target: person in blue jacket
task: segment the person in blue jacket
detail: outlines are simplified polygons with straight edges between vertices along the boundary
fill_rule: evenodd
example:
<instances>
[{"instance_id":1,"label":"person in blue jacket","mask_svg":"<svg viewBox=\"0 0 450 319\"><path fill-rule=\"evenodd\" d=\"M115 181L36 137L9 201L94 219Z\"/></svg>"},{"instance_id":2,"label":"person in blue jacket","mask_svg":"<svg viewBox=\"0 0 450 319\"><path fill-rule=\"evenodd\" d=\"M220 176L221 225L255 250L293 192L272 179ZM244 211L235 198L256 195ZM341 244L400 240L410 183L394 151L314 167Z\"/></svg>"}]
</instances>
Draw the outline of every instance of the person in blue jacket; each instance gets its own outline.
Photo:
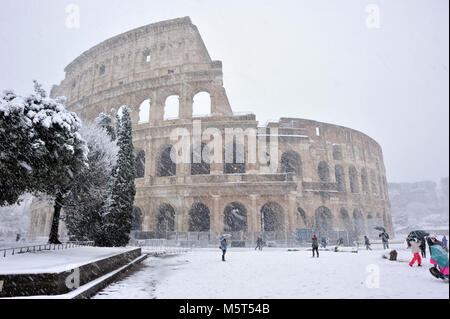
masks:
<instances>
[{"instance_id":1,"label":"person in blue jacket","mask_svg":"<svg viewBox=\"0 0 450 319\"><path fill-rule=\"evenodd\" d=\"M225 261L225 256L227 248L227 243L226 238L224 238L221 240L220 247L219 247L222 251L222 261Z\"/></svg>"}]
</instances>

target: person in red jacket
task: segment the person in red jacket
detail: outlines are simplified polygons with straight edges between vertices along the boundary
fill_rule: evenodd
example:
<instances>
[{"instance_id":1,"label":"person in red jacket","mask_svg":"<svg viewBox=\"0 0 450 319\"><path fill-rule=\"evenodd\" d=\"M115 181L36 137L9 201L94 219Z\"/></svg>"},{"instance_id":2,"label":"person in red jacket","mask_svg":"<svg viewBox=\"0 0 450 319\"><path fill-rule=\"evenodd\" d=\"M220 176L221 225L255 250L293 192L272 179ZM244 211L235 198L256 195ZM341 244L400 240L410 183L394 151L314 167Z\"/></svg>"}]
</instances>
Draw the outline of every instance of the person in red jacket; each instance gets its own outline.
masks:
<instances>
[{"instance_id":1,"label":"person in red jacket","mask_svg":"<svg viewBox=\"0 0 450 319\"><path fill-rule=\"evenodd\" d=\"M410 263L409 264L411 268L417 260L418 264L419 268L421 265L421 258L420 254L421 250L420 246L421 244L421 240L413 238L408 240L408 248L410 248L414 256Z\"/></svg>"}]
</instances>

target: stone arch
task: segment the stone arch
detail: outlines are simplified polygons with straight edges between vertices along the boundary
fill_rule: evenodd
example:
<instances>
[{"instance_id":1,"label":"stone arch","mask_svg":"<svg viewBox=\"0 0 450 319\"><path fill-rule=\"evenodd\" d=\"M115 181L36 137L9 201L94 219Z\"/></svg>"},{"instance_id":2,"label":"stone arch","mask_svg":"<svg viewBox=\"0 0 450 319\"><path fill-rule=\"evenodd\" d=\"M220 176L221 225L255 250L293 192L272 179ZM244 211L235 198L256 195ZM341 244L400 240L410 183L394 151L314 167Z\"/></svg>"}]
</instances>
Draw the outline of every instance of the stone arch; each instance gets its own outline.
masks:
<instances>
[{"instance_id":1,"label":"stone arch","mask_svg":"<svg viewBox=\"0 0 450 319\"><path fill-rule=\"evenodd\" d=\"M363 193L367 193L369 192L368 179L368 174L366 168L362 168L361 171L361 179L362 191Z\"/></svg>"},{"instance_id":2,"label":"stone arch","mask_svg":"<svg viewBox=\"0 0 450 319\"><path fill-rule=\"evenodd\" d=\"M224 232L230 232L247 231L247 211L244 205L238 202L234 202L227 205L224 210Z\"/></svg>"},{"instance_id":3,"label":"stone arch","mask_svg":"<svg viewBox=\"0 0 450 319\"><path fill-rule=\"evenodd\" d=\"M159 153L158 152L157 163L157 172L159 177L164 177L175 176L176 174L176 163L173 162L171 157L171 153L175 152L175 148L171 145L167 145L163 147L162 147Z\"/></svg>"},{"instance_id":4,"label":"stone arch","mask_svg":"<svg viewBox=\"0 0 450 319\"><path fill-rule=\"evenodd\" d=\"M231 143L226 146L224 152L224 174L243 174L246 172L245 163L245 150L244 145L234 142L231 145Z\"/></svg>"},{"instance_id":5,"label":"stone arch","mask_svg":"<svg viewBox=\"0 0 450 319\"><path fill-rule=\"evenodd\" d=\"M164 120L176 119L180 118L180 95L176 94L174 94L169 96L165 98L164 113Z\"/></svg>"},{"instance_id":6,"label":"stone arch","mask_svg":"<svg viewBox=\"0 0 450 319\"><path fill-rule=\"evenodd\" d=\"M159 206L157 212L156 222L157 228L156 230L159 238L162 238L167 237L167 233L175 231L175 211L173 207L169 204L165 203Z\"/></svg>"},{"instance_id":7,"label":"stone arch","mask_svg":"<svg viewBox=\"0 0 450 319\"><path fill-rule=\"evenodd\" d=\"M365 235L365 225L363 216L360 210L356 209L355 208L353 212L354 226L355 227L354 231L356 239L360 237L361 236Z\"/></svg>"},{"instance_id":8,"label":"stone arch","mask_svg":"<svg viewBox=\"0 0 450 319\"><path fill-rule=\"evenodd\" d=\"M300 155L296 152L291 150L291 151L284 152L281 157L281 173L294 173L299 176L301 176L302 170L302 164Z\"/></svg>"},{"instance_id":9,"label":"stone arch","mask_svg":"<svg viewBox=\"0 0 450 319\"><path fill-rule=\"evenodd\" d=\"M189 232L206 232L210 230L210 211L208 207L204 204L200 202L192 204L189 214Z\"/></svg>"},{"instance_id":10,"label":"stone arch","mask_svg":"<svg viewBox=\"0 0 450 319\"><path fill-rule=\"evenodd\" d=\"M325 183L330 181L330 175L329 166L327 162L325 161L321 161L318 166L318 173L320 181Z\"/></svg>"},{"instance_id":11,"label":"stone arch","mask_svg":"<svg viewBox=\"0 0 450 319\"><path fill-rule=\"evenodd\" d=\"M322 207L317 208L315 212L316 226L316 230L320 238L321 237L328 237L331 235L332 227L332 219L333 217L330 209L324 206L320 206Z\"/></svg>"},{"instance_id":12,"label":"stone arch","mask_svg":"<svg viewBox=\"0 0 450 319\"><path fill-rule=\"evenodd\" d=\"M143 219L142 212L140 208L136 206L134 206L133 209L133 217L131 229L133 231L142 231L142 223Z\"/></svg>"},{"instance_id":13,"label":"stone arch","mask_svg":"<svg viewBox=\"0 0 450 319\"><path fill-rule=\"evenodd\" d=\"M282 207L278 203L274 202L269 202L264 204L260 210L261 214L261 223L262 227L261 227L263 231L275 231L279 232L285 230L284 219L284 212Z\"/></svg>"},{"instance_id":14,"label":"stone arch","mask_svg":"<svg viewBox=\"0 0 450 319\"><path fill-rule=\"evenodd\" d=\"M145 151L143 150L138 150L136 153L135 158L135 162L136 178L144 178L145 176Z\"/></svg>"},{"instance_id":15,"label":"stone arch","mask_svg":"<svg viewBox=\"0 0 450 319\"><path fill-rule=\"evenodd\" d=\"M345 175L344 168L340 165L335 165L335 177L338 191L340 192L344 192L346 191L345 180Z\"/></svg>"},{"instance_id":16,"label":"stone arch","mask_svg":"<svg viewBox=\"0 0 450 319\"><path fill-rule=\"evenodd\" d=\"M139 120L138 124L148 123L150 120L151 101L150 99L146 99L140 104L139 109Z\"/></svg>"},{"instance_id":17,"label":"stone arch","mask_svg":"<svg viewBox=\"0 0 450 319\"><path fill-rule=\"evenodd\" d=\"M358 174L356 169L355 166L351 165L349 168L349 173L350 189L352 193L359 193Z\"/></svg>"},{"instance_id":18,"label":"stone arch","mask_svg":"<svg viewBox=\"0 0 450 319\"><path fill-rule=\"evenodd\" d=\"M297 207L297 215L296 213L297 221L297 226L299 226L301 225L305 227L309 227L307 226L309 225L306 213L301 207Z\"/></svg>"},{"instance_id":19,"label":"stone arch","mask_svg":"<svg viewBox=\"0 0 450 319\"><path fill-rule=\"evenodd\" d=\"M209 148L206 144L202 143L200 144L193 145L191 155L191 175L206 175L210 174L210 152Z\"/></svg>"},{"instance_id":20,"label":"stone arch","mask_svg":"<svg viewBox=\"0 0 450 319\"><path fill-rule=\"evenodd\" d=\"M194 95L193 100L193 114L192 112L193 117L206 116L212 115L211 114L212 100L209 92L205 90L201 90Z\"/></svg>"}]
</instances>

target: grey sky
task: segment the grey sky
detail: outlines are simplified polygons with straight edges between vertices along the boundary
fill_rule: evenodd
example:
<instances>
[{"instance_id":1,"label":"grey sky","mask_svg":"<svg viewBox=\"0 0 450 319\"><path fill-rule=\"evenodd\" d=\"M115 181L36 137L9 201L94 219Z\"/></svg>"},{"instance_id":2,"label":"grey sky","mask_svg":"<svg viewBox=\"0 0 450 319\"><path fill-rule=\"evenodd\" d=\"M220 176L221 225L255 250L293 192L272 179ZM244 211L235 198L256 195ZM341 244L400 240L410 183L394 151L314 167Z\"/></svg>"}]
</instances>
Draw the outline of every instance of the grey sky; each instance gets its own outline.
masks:
<instances>
[{"instance_id":1,"label":"grey sky","mask_svg":"<svg viewBox=\"0 0 450 319\"><path fill-rule=\"evenodd\" d=\"M0 6L0 89L13 88L19 93L30 92L33 79L37 79L48 88L64 79L64 67L85 50L112 36L146 24L188 15L198 27L212 58L223 61L225 87L234 112L253 111L261 123L281 117L300 117L343 125L362 131L377 140L382 146L389 180L396 182L429 179L437 180L449 174L449 0L426 0L422 1L402 0L369 1L333 0L288 1L242 0L237 1L193 0L189 1L149 0L2 0ZM80 29L66 28L66 5L75 2L80 8ZM380 29L366 28L366 5L376 3L380 10Z\"/></svg>"}]
</instances>

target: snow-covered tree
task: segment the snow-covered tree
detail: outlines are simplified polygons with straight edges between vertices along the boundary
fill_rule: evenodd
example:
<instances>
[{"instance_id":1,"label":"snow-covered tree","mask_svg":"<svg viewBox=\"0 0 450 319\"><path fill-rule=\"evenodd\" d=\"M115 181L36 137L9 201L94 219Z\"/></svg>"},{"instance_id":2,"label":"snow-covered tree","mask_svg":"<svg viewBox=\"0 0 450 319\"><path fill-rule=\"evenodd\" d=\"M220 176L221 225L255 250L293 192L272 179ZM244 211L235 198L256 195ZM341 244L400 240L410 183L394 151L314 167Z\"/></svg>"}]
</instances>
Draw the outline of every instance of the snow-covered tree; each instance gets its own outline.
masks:
<instances>
[{"instance_id":1,"label":"snow-covered tree","mask_svg":"<svg viewBox=\"0 0 450 319\"><path fill-rule=\"evenodd\" d=\"M64 199L64 220L69 232L70 238L74 240L91 240L97 242L102 239L102 219L109 194L109 187L112 170L116 163L118 149L116 142L112 141L110 135L99 119L107 120L108 116L103 114L95 121L95 125L87 126L83 126L80 132L83 139L86 140L89 149L88 160L89 166L82 169L74 178L71 184L70 190Z\"/></svg>"},{"instance_id":2,"label":"snow-covered tree","mask_svg":"<svg viewBox=\"0 0 450 319\"><path fill-rule=\"evenodd\" d=\"M112 141L116 139L116 130L112 122L112 120L110 116L104 113L100 113L98 117L95 119L95 123L96 125L101 127L106 130Z\"/></svg>"},{"instance_id":3,"label":"snow-covered tree","mask_svg":"<svg viewBox=\"0 0 450 319\"><path fill-rule=\"evenodd\" d=\"M116 127L118 128L117 137L117 144L119 148L116 165L113 170L110 188L110 194L107 205L107 208L102 221L102 233L104 237L100 245L105 246L124 246L129 242L129 238L133 216L133 204L136 191L134 183L135 177L135 161L134 148L132 142L132 125L130 111L127 107L122 107L122 115L121 119L117 113L116 118Z\"/></svg>"},{"instance_id":4,"label":"snow-covered tree","mask_svg":"<svg viewBox=\"0 0 450 319\"><path fill-rule=\"evenodd\" d=\"M33 94L25 97L16 96L12 91L5 91L0 98L0 205L11 204L15 202L21 194L26 192L46 194L55 197L54 213L50 235L49 242L53 243L58 242L57 234L62 201L74 175L87 164L88 147L78 132L81 126L81 121L75 113L67 111L64 106L65 98L59 98L53 99L48 97L44 89L35 81Z\"/></svg>"}]
</instances>

